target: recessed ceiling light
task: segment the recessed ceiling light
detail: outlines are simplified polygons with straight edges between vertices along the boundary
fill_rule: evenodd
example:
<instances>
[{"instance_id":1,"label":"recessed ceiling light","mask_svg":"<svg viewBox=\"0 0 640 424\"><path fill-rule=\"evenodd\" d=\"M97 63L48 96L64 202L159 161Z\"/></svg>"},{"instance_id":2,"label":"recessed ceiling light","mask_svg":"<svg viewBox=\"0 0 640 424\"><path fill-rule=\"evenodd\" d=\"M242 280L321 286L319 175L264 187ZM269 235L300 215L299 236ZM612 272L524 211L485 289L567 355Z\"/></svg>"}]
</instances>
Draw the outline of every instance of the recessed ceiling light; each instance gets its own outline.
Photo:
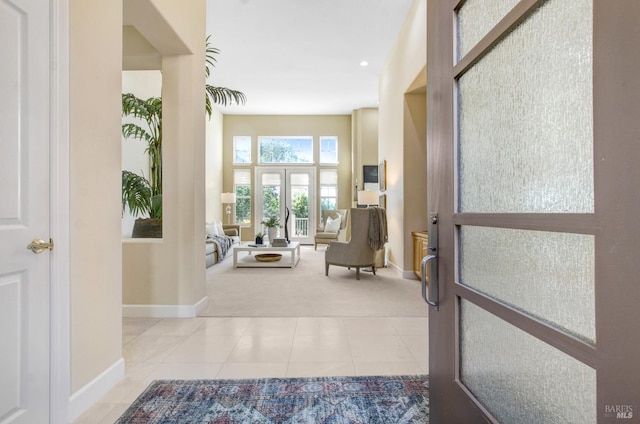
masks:
<instances>
[{"instance_id":1,"label":"recessed ceiling light","mask_svg":"<svg viewBox=\"0 0 640 424\"><path fill-rule=\"evenodd\" d=\"M366 61L361 61L360 64L360 66L364 67L368 66L368 62Z\"/></svg>"}]
</instances>

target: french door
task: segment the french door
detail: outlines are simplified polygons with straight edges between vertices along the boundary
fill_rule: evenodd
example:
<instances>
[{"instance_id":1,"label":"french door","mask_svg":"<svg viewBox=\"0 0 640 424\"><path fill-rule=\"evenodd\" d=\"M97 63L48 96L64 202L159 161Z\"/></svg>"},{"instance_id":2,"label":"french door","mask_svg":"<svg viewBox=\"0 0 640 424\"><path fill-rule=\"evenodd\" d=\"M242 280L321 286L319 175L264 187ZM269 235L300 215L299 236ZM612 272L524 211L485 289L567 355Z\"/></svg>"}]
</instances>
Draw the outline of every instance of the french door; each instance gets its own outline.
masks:
<instances>
[{"instance_id":1,"label":"french door","mask_svg":"<svg viewBox=\"0 0 640 424\"><path fill-rule=\"evenodd\" d=\"M640 157L640 54L640 3L636 0L429 0L427 8L427 110L428 200L433 244L426 297L430 302L430 410L432 423L578 423L635 422L640 414L640 287L637 268L640 261L640 167L637 162Z\"/></svg>"},{"instance_id":2,"label":"french door","mask_svg":"<svg viewBox=\"0 0 640 424\"><path fill-rule=\"evenodd\" d=\"M287 225L287 230L290 241L297 241L303 244L313 244L313 238L316 227L316 168L304 167L293 167L289 168L275 167L257 167L255 174L256 183L255 212L256 232L261 230L260 222L271 216L276 216L280 219L281 227L279 231L279 237L285 237L285 221L287 210L289 215Z\"/></svg>"}]
</instances>

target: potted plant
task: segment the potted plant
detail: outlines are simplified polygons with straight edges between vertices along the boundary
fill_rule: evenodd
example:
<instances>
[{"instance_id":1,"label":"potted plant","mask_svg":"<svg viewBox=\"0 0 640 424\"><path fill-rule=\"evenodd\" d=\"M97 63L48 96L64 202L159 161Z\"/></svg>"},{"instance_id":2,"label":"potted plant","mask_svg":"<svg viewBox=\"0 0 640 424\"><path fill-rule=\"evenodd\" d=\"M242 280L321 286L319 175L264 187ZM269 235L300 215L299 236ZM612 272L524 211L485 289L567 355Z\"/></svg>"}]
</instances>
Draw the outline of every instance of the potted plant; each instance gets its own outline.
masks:
<instances>
[{"instance_id":1,"label":"potted plant","mask_svg":"<svg viewBox=\"0 0 640 424\"><path fill-rule=\"evenodd\" d=\"M125 138L139 139L145 142L147 146L145 151L149 156L150 173L149 179L129 171L122 171L122 209L128 206L132 215L145 217L136 219L134 226L132 237L146 237L155 238L162 237L162 227L161 223L162 213L162 107L161 97L154 97L143 100L130 93L122 94L122 116L130 116L143 120L147 127L136 123L126 123L122 125L122 133Z\"/></svg>"},{"instance_id":2,"label":"potted plant","mask_svg":"<svg viewBox=\"0 0 640 424\"><path fill-rule=\"evenodd\" d=\"M270 243L272 243L277 234L277 229L280 225L279 217L275 215L268 217L260 223L267 228L268 238Z\"/></svg>"},{"instance_id":3,"label":"potted plant","mask_svg":"<svg viewBox=\"0 0 640 424\"><path fill-rule=\"evenodd\" d=\"M130 93L122 94L122 115L135 117L142 120L145 124L127 123L122 125L122 133L125 138L139 139L147 143L145 151L149 156L149 178L129 171L122 171L122 205L123 213L127 206L133 216L140 216L135 222L132 237L157 238L162 237L162 99L158 97L153 97L143 100ZM226 105L233 102L245 104L246 96L241 92L223 87L217 87L205 84L206 101L205 110L210 118L212 113L212 104ZM206 57L205 70L208 78L217 60L214 55L219 54L219 50L210 45L210 35L206 40Z\"/></svg>"},{"instance_id":4,"label":"potted plant","mask_svg":"<svg viewBox=\"0 0 640 424\"><path fill-rule=\"evenodd\" d=\"M262 232L258 232L255 237L255 244L258 245L262 245L264 240L263 239L264 236Z\"/></svg>"}]
</instances>

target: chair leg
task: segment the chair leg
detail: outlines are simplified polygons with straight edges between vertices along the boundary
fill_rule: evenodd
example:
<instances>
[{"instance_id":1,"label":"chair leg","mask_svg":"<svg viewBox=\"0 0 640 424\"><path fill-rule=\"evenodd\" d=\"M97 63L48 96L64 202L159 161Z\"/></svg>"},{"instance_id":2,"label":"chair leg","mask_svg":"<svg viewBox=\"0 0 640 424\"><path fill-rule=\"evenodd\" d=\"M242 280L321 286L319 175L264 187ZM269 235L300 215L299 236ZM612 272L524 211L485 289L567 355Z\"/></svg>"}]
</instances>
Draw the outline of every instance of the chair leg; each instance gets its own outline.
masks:
<instances>
[{"instance_id":1,"label":"chair leg","mask_svg":"<svg viewBox=\"0 0 640 424\"><path fill-rule=\"evenodd\" d=\"M360 267L356 267L356 279L359 280L360 280Z\"/></svg>"},{"instance_id":2,"label":"chair leg","mask_svg":"<svg viewBox=\"0 0 640 424\"><path fill-rule=\"evenodd\" d=\"M329 263L326 263L325 266L325 276L328 276L329 268Z\"/></svg>"},{"instance_id":3,"label":"chair leg","mask_svg":"<svg viewBox=\"0 0 640 424\"><path fill-rule=\"evenodd\" d=\"M374 275L376 275L376 268L374 264L372 267L373 276Z\"/></svg>"},{"instance_id":4,"label":"chair leg","mask_svg":"<svg viewBox=\"0 0 640 424\"><path fill-rule=\"evenodd\" d=\"M317 242L314 242L314 251L317 251Z\"/></svg>"}]
</instances>

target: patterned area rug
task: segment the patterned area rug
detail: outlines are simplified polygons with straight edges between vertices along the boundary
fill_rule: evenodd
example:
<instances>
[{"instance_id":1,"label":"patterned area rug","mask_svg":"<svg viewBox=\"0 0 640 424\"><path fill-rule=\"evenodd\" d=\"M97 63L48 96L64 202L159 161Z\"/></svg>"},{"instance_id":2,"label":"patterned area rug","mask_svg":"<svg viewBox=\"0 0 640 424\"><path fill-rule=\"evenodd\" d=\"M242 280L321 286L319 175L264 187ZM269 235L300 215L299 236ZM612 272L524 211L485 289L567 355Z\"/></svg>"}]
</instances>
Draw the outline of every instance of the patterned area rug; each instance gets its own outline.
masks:
<instances>
[{"instance_id":1,"label":"patterned area rug","mask_svg":"<svg viewBox=\"0 0 640 424\"><path fill-rule=\"evenodd\" d=\"M428 423L429 403L428 376L394 376L390 377L338 377L228 380L155 380L134 402L115 424L180 423L332 423L366 424L377 423Z\"/></svg>"}]
</instances>

